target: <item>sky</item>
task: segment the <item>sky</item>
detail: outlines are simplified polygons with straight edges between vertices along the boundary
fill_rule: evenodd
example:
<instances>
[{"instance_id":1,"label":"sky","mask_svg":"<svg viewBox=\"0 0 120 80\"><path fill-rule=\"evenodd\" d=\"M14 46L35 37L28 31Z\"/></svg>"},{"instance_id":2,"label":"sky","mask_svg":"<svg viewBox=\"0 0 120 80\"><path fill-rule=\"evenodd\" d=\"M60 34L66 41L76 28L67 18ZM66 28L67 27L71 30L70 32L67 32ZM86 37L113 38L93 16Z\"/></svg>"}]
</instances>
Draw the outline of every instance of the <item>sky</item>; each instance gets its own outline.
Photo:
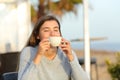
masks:
<instances>
[{"instance_id":1,"label":"sky","mask_svg":"<svg viewBox=\"0 0 120 80\"><path fill-rule=\"evenodd\" d=\"M119 6L120 0L88 0L89 6L89 13L88 11L89 17L89 29L90 37L107 37L107 39L99 42L117 43L119 43L120 45L120 35L119 37L120 31L120 4ZM15 47L19 44L18 43L21 45L20 41L22 42L22 40L19 40L20 39L23 39L24 41L24 37L26 39L25 35L22 35L18 36L18 33L23 33L21 34L27 33L26 30L30 31L29 30L29 29L22 30L25 28L27 28L23 26L21 27L18 26L25 24L24 23L25 21L26 23L27 18L24 14L26 14L27 8L23 9L21 9L22 7L17 8L18 10L14 10L15 5L14 5L10 7L10 9L13 9L9 14L9 8L8 9L4 9L5 5L1 4L3 6L1 7L0 5L0 36L1 36L0 40L0 44L3 45L4 45L4 51L6 47L5 46L6 43L12 45L10 46L17 48ZM83 5L79 5L76 7L78 11L77 15L75 15L72 13L65 14L62 18L57 18L60 20L62 33L63 37L69 40L79 38L83 38L84 36L83 32L84 28L83 23ZM19 10L24 10L22 13L23 15L20 15L23 17L21 17L17 14ZM30 0L34 2L30 2L33 4L36 4L37 1L35 0ZM19 21L18 19L18 17L21 19L22 18L24 18L24 20ZM23 23L19 25L19 22L20 22ZM7 32L7 34L4 34L4 32ZM11 5L9 5L5 6L8 7ZM25 6L23 5L21 4L21 6ZM16 23L16 24L13 23L17 22ZM18 37L21 37L19 38L18 40ZM9 16L4 16L7 15ZM13 17L14 15L14 19ZM22 32L23 30L24 32ZM98 42L97 40L96 42ZM13 20L10 20L11 19ZM7 26L4 26L5 25ZM10 25L12 26L9 26ZM12 32L14 33L11 33Z\"/></svg>"},{"instance_id":2,"label":"sky","mask_svg":"<svg viewBox=\"0 0 120 80\"><path fill-rule=\"evenodd\" d=\"M119 6L120 0L88 0L89 6L90 7L89 10L89 27L90 37L107 37L107 39L102 42L105 42L120 43L120 4ZM62 18L61 20L60 18L61 25L63 36L69 40L71 39L82 38L83 38L84 34L83 36L83 29L84 31L83 26L84 28L83 23L83 5L79 5L78 10L78 11L77 15L72 14L74 13L65 14Z\"/></svg>"}]
</instances>

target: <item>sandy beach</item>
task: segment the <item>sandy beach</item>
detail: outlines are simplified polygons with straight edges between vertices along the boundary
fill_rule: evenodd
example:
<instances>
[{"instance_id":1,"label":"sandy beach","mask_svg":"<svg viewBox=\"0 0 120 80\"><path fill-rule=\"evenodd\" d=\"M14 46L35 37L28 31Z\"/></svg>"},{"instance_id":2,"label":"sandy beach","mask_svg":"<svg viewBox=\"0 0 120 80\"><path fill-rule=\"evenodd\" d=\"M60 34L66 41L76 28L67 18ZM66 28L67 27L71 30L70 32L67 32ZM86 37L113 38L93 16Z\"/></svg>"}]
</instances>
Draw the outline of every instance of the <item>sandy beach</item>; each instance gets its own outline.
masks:
<instances>
[{"instance_id":1,"label":"sandy beach","mask_svg":"<svg viewBox=\"0 0 120 80\"><path fill-rule=\"evenodd\" d=\"M98 68L97 66L98 72L98 76L99 80L112 80L112 78L111 78L109 73L107 71L107 66L105 62L106 59L110 59L110 61L114 62L115 60L115 54L116 52L101 50L91 50L90 52L90 56L93 57L95 57L97 61L97 64ZM92 73L92 79L90 80L97 80L96 77L96 72L95 65L91 65L92 71L91 69ZM74 50L76 53L78 57L83 57L84 55L84 54L83 50L78 50L74 49ZM84 69L84 66L83 67Z\"/></svg>"}]
</instances>

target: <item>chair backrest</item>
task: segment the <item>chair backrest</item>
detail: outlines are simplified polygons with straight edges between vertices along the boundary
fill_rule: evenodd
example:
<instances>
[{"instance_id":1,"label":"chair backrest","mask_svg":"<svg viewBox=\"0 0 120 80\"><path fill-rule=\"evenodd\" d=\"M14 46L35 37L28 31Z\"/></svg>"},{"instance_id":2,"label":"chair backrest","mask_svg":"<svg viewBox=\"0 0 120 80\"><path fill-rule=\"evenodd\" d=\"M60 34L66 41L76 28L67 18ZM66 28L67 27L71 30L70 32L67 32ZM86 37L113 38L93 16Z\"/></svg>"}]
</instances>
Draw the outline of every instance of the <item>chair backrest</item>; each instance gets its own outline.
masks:
<instances>
[{"instance_id":1,"label":"chair backrest","mask_svg":"<svg viewBox=\"0 0 120 80\"><path fill-rule=\"evenodd\" d=\"M0 54L0 60L1 64L0 69L0 74L2 75L4 73L9 72L13 72L17 71L19 62L19 58L20 52L8 52L10 53Z\"/></svg>"},{"instance_id":2,"label":"chair backrest","mask_svg":"<svg viewBox=\"0 0 120 80\"><path fill-rule=\"evenodd\" d=\"M16 72L6 72L8 73L4 73L2 76L2 79L5 80L17 80L18 76L18 73Z\"/></svg>"}]
</instances>

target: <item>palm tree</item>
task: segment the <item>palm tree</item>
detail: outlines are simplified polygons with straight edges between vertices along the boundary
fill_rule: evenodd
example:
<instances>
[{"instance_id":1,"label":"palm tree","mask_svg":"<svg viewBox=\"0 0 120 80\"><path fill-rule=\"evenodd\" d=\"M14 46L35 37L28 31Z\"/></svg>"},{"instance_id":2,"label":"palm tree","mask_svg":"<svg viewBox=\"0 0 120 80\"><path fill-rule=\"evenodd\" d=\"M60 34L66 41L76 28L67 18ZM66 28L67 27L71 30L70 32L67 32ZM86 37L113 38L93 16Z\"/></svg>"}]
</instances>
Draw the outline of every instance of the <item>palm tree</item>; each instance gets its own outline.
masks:
<instances>
[{"instance_id":1,"label":"palm tree","mask_svg":"<svg viewBox=\"0 0 120 80\"><path fill-rule=\"evenodd\" d=\"M55 0L57 1L49 0L39 0L38 11L35 11L32 5L31 8L31 16L32 22L34 22L35 23L39 17L43 16L50 13L54 14L60 17L66 13L67 13L71 12L76 13L76 10L75 5L83 3L82 2L82 0Z\"/></svg>"}]
</instances>

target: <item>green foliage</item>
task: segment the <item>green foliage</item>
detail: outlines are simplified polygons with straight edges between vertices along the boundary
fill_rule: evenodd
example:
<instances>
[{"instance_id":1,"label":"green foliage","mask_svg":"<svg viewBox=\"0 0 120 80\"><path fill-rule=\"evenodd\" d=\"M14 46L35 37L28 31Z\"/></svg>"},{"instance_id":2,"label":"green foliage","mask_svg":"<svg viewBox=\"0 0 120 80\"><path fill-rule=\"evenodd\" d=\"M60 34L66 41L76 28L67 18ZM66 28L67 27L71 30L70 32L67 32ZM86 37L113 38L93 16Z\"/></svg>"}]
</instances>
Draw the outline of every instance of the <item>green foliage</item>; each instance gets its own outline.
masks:
<instances>
[{"instance_id":1,"label":"green foliage","mask_svg":"<svg viewBox=\"0 0 120 80\"><path fill-rule=\"evenodd\" d=\"M82 0L70 0L75 4L83 3L82 2Z\"/></svg>"},{"instance_id":2,"label":"green foliage","mask_svg":"<svg viewBox=\"0 0 120 80\"><path fill-rule=\"evenodd\" d=\"M33 7L32 5L31 8L31 17L36 17L37 15L37 13Z\"/></svg>"},{"instance_id":3,"label":"green foliage","mask_svg":"<svg viewBox=\"0 0 120 80\"><path fill-rule=\"evenodd\" d=\"M116 55L116 62L111 62L110 60L106 60L106 63L108 67L108 69L107 67L108 71L110 74L113 80L120 80L120 52L117 52Z\"/></svg>"},{"instance_id":4,"label":"green foliage","mask_svg":"<svg viewBox=\"0 0 120 80\"><path fill-rule=\"evenodd\" d=\"M33 23L36 23L38 18L41 16L43 16L50 13L54 14L60 17L64 14L66 13L73 12L75 15L77 12L77 7L76 9L75 5L82 4L82 0L60 0L56 1L48 0L38 0L39 2L39 4L38 11L34 9L33 4L31 7L31 19Z\"/></svg>"}]
</instances>

